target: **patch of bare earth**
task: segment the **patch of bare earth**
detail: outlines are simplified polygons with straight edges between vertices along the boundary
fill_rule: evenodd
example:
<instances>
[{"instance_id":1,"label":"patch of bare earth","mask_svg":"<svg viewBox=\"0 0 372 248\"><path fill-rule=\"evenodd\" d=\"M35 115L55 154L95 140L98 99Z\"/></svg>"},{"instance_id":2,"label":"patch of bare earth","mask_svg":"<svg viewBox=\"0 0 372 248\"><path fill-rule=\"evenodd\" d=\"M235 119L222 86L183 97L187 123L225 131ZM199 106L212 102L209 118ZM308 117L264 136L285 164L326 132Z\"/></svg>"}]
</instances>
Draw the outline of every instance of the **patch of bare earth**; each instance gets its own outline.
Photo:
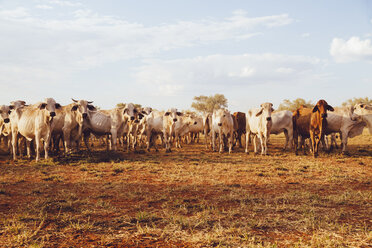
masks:
<instances>
[{"instance_id":1,"label":"patch of bare earth","mask_svg":"<svg viewBox=\"0 0 372 248\"><path fill-rule=\"evenodd\" d=\"M0 247L221 247L372 247L372 138L368 133L350 140L349 144L350 156L341 155L338 150L329 154L323 153L315 160L310 154L295 156L292 151L282 151L283 136L272 136L268 156L245 154L243 148L236 148L232 154L219 154L206 149L202 143L185 145L182 149L174 149L173 153L157 152L105 152L103 147L95 147L96 151L90 155L85 152L68 156L55 156L53 160L36 163L25 160L13 162L4 154L0 158Z\"/></svg>"}]
</instances>

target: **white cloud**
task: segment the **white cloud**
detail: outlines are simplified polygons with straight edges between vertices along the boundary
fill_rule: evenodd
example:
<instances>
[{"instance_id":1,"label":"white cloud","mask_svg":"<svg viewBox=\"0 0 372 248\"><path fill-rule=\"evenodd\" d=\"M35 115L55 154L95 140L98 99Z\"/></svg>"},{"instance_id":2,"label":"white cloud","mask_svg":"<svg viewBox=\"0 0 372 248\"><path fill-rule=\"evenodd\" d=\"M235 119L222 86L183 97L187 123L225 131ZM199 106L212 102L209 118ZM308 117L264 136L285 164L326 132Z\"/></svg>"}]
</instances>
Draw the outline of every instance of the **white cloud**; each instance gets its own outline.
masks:
<instances>
[{"instance_id":1,"label":"white cloud","mask_svg":"<svg viewBox=\"0 0 372 248\"><path fill-rule=\"evenodd\" d=\"M50 4L53 4L61 6L71 7L75 7L82 6L82 3L74 1L73 3L73 1L59 0L50 0L46 1Z\"/></svg>"},{"instance_id":2,"label":"white cloud","mask_svg":"<svg viewBox=\"0 0 372 248\"><path fill-rule=\"evenodd\" d=\"M216 91L237 87L244 91L246 86L258 84L266 84L287 85L312 83L315 81L319 82L328 78L323 72L323 68L326 64L326 62L313 57L293 56L265 53L267 54L220 55L214 55L203 57L197 57L188 59L166 60L151 60L145 61L146 65L137 68L134 77L137 83L143 85L151 92L163 93L159 88L166 87L173 89L168 94L175 95L180 94L180 88L184 92L207 92L212 88Z\"/></svg>"},{"instance_id":3,"label":"white cloud","mask_svg":"<svg viewBox=\"0 0 372 248\"><path fill-rule=\"evenodd\" d=\"M300 36L304 38L310 37L310 33L304 33Z\"/></svg>"},{"instance_id":4,"label":"white cloud","mask_svg":"<svg viewBox=\"0 0 372 248\"><path fill-rule=\"evenodd\" d=\"M46 10L53 9L53 7L49 5L36 5L35 7L38 9L42 9Z\"/></svg>"},{"instance_id":5,"label":"white cloud","mask_svg":"<svg viewBox=\"0 0 372 248\"><path fill-rule=\"evenodd\" d=\"M351 37L348 41L338 38L333 38L330 49L330 54L334 57L335 61L341 63L357 61L372 61L372 47L371 40L369 39L362 40L358 37Z\"/></svg>"},{"instance_id":6,"label":"white cloud","mask_svg":"<svg viewBox=\"0 0 372 248\"><path fill-rule=\"evenodd\" d=\"M243 11L234 12L229 18L215 20L210 18L197 21L180 21L173 23L166 23L159 25L146 26L140 23L130 22L118 17L101 15L86 9L77 9L72 12L65 12L62 17L41 17L37 14L33 14L31 9L18 8L10 10L0 10L0 18L2 38L0 42L0 63L8 67L35 68L26 70L30 74L36 71L42 71L47 75L54 74L56 78L82 70L94 68L107 64L135 58L143 58L155 56L166 51L204 45L219 41L237 41L243 39L247 39L260 34L265 30L278 26L287 25L293 21L287 14L258 17L253 18L247 17ZM45 3L63 6L79 6L82 4L69 1L51 0ZM172 86L164 88L170 92L180 89ZM34 75L23 74L23 78L34 78ZM10 81L7 78L0 76L0 80Z\"/></svg>"}]
</instances>

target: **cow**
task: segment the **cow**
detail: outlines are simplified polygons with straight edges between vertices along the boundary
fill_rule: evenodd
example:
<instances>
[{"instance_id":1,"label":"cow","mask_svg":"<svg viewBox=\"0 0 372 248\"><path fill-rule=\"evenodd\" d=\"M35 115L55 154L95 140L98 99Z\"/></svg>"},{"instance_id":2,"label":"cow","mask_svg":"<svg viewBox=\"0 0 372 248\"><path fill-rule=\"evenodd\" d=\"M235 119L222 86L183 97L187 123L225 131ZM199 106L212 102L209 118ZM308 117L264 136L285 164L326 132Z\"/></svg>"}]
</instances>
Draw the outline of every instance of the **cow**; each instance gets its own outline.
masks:
<instances>
[{"instance_id":1,"label":"cow","mask_svg":"<svg viewBox=\"0 0 372 248\"><path fill-rule=\"evenodd\" d=\"M44 102L41 102L30 106L18 107L10 114L10 118L12 135L13 160L17 160L16 150L18 135L19 134L26 138L27 148L27 154L30 159L30 142L35 139L36 149L36 161L39 161L40 157L41 139L43 139L44 143L45 159L48 159L48 152L51 136L51 124L56 114L55 110L60 108L62 106L52 98L46 98Z\"/></svg>"},{"instance_id":2,"label":"cow","mask_svg":"<svg viewBox=\"0 0 372 248\"><path fill-rule=\"evenodd\" d=\"M354 106L354 108L353 108L355 113L361 116L366 125L368 129L370 134L372 134L372 104L359 103Z\"/></svg>"},{"instance_id":3,"label":"cow","mask_svg":"<svg viewBox=\"0 0 372 248\"><path fill-rule=\"evenodd\" d=\"M267 142L269 138L272 126L272 122L271 113L274 111L272 103L267 102L261 104L259 108L252 109L248 110L246 117L246 142L245 151L248 155L249 151L248 150L249 138L251 134L254 135L254 152L257 153L257 137L260 141L261 147L261 155L267 155Z\"/></svg>"},{"instance_id":4,"label":"cow","mask_svg":"<svg viewBox=\"0 0 372 248\"><path fill-rule=\"evenodd\" d=\"M11 129L9 116L11 112L12 107L7 105L1 105L0 108L0 139L3 139L5 144L8 148L9 150L9 145L11 134Z\"/></svg>"},{"instance_id":5,"label":"cow","mask_svg":"<svg viewBox=\"0 0 372 248\"><path fill-rule=\"evenodd\" d=\"M272 126L270 132L270 134L279 134L283 132L284 132L285 138L286 138L283 150L287 150L287 147L292 148L293 138L293 131L292 112L287 110L283 110L283 111L274 112L271 116L272 120Z\"/></svg>"},{"instance_id":6,"label":"cow","mask_svg":"<svg viewBox=\"0 0 372 248\"><path fill-rule=\"evenodd\" d=\"M228 144L228 150L230 154L232 152L232 148L234 132L234 123L233 118L229 111L226 109L218 109L213 112L212 119L212 126L211 130L212 136L212 145L213 151L216 151L216 137L218 134L218 142L219 152L222 153L226 145L225 144L225 140L227 140Z\"/></svg>"},{"instance_id":7,"label":"cow","mask_svg":"<svg viewBox=\"0 0 372 248\"><path fill-rule=\"evenodd\" d=\"M158 149L156 145L156 139L158 136L163 137L163 118L165 113L164 112L156 111L152 111L152 112L142 118L140 122L140 125L142 125L142 129L140 132L140 137L142 137L142 135L146 135L146 148L149 153L150 149L150 148L153 143L154 146L156 151L158 151Z\"/></svg>"},{"instance_id":8,"label":"cow","mask_svg":"<svg viewBox=\"0 0 372 248\"><path fill-rule=\"evenodd\" d=\"M88 117L88 110L93 111L97 109L92 105L93 101L82 100L78 100L72 99L73 103L63 107L64 116L64 120L62 129L65 149L65 153L71 152L71 143L75 141L77 150L79 150L79 146L80 140L82 136L83 130L83 123Z\"/></svg>"},{"instance_id":9,"label":"cow","mask_svg":"<svg viewBox=\"0 0 372 248\"><path fill-rule=\"evenodd\" d=\"M239 147L242 148L241 136L246 133L246 117L245 113L241 112L235 112L233 113L234 123L234 128L235 138L236 138L233 145L236 145L237 142L239 142Z\"/></svg>"},{"instance_id":10,"label":"cow","mask_svg":"<svg viewBox=\"0 0 372 248\"><path fill-rule=\"evenodd\" d=\"M204 131L203 123L203 119L204 118L192 115L191 115L184 117L184 122L189 124L189 129L187 133L188 135L189 140L188 143L194 142L196 140L197 143L199 143L199 134Z\"/></svg>"},{"instance_id":11,"label":"cow","mask_svg":"<svg viewBox=\"0 0 372 248\"><path fill-rule=\"evenodd\" d=\"M205 145L208 150L208 142L211 147L211 134L210 134L212 127L212 114L208 113L206 114L204 114L202 118L203 118L203 132L205 140Z\"/></svg>"},{"instance_id":12,"label":"cow","mask_svg":"<svg viewBox=\"0 0 372 248\"><path fill-rule=\"evenodd\" d=\"M90 153L88 141L90 134L100 137L106 135L107 137L111 136L110 149L116 151L117 151L117 138L122 136L124 134L125 120L127 114L126 109L119 108L115 108L110 110L98 110L96 109L88 110L87 117L83 119L83 127L84 141L87 148Z\"/></svg>"},{"instance_id":13,"label":"cow","mask_svg":"<svg viewBox=\"0 0 372 248\"><path fill-rule=\"evenodd\" d=\"M347 140L358 135L361 135L365 126L365 122L363 122L362 117L354 113L354 108L351 106L345 106L343 107L335 107L333 113L328 113L327 120L327 126L325 132L326 135L337 133L340 133L342 145L342 152L347 154Z\"/></svg>"},{"instance_id":14,"label":"cow","mask_svg":"<svg viewBox=\"0 0 372 248\"><path fill-rule=\"evenodd\" d=\"M293 121L295 150L297 156L298 142L298 136L301 136L302 139L310 138L313 155L314 157L318 157L318 147L320 142L322 142L323 146L326 147L324 136L326 132L327 128L327 110L334 111L334 108L328 104L325 100L319 100L316 105L312 108L307 108L302 106L294 112L293 117Z\"/></svg>"},{"instance_id":15,"label":"cow","mask_svg":"<svg viewBox=\"0 0 372 248\"><path fill-rule=\"evenodd\" d=\"M137 142L137 137L139 121L144 115L137 109L133 103L126 103L124 109L123 108L124 118L124 128L123 132L126 136L127 146L127 150L128 152L131 146L135 151L135 149ZM146 110L149 111L149 109ZM122 136L117 136L120 137Z\"/></svg>"},{"instance_id":16,"label":"cow","mask_svg":"<svg viewBox=\"0 0 372 248\"><path fill-rule=\"evenodd\" d=\"M166 152L171 152L171 137L174 135L178 140L179 136L179 135L177 131L179 131L177 127L182 127L182 120L181 116L183 116L183 113L179 112L176 108L172 108L168 110L168 111L164 113L163 120L163 134L164 140L166 147ZM176 125L177 121L179 123Z\"/></svg>"}]
</instances>

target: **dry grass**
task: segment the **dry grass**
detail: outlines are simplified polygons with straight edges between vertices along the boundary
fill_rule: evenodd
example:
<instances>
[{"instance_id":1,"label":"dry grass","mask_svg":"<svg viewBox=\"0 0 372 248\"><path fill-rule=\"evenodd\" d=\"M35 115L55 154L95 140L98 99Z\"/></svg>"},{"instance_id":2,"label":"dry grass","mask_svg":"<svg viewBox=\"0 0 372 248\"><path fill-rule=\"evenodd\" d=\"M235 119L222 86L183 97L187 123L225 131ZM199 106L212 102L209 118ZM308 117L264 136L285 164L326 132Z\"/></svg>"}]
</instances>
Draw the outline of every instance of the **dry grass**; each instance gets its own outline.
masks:
<instances>
[{"instance_id":1,"label":"dry grass","mask_svg":"<svg viewBox=\"0 0 372 248\"><path fill-rule=\"evenodd\" d=\"M372 137L366 133L349 141L350 156L343 156L337 150L330 154L321 153L318 159L303 155L295 156L292 151L282 152L283 136L272 136L269 148L270 156L247 155L239 148L232 154L219 154L206 150L202 144L185 145L183 149L167 154L163 151L147 153L106 153L103 147L90 156L85 152L38 163L21 160L14 163L5 156L1 157L0 172L0 247L98 247L102 246L121 247L370 247L372 243Z\"/></svg>"}]
</instances>

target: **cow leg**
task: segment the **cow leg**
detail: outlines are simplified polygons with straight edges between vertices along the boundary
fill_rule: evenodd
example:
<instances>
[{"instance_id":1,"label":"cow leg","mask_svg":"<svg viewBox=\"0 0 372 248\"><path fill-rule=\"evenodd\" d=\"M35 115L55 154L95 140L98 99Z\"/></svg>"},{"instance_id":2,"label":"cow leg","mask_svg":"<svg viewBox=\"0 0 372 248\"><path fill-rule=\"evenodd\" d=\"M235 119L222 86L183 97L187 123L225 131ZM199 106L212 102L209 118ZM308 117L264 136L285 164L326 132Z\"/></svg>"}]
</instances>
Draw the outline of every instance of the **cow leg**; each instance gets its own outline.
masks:
<instances>
[{"instance_id":1,"label":"cow leg","mask_svg":"<svg viewBox=\"0 0 372 248\"><path fill-rule=\"evenodd\" d=\"M36 148L35 146L36 156L36 162L38 162L40 158L40 153L41 143L40 136L39 134L35 134L35 144ZM27 147L29 150L29 144L31 143L27 142Z\"/></svg>"},{"instance_id":2,"label":"cow leg","mask_svg":"<svg viewBox=\"0 0 372 248\"><path fill-rule=\"evenodd\" d=\"M219 153L222 153L224 150L224 134L222 134L221 130L219 133Z\"/></svg>"},{"instance_id":3,"label":"cow leg","mask_svg":"<svg viewBox=\"0 0 372 248\"><path fill-rule=\"evenodd\" d=\"M26 140L27 155L28 159L32 158L31 157L31 142L33 141Z\"/></svg>"},{"instance_id":4,"label":"cow leg","mask_svg":"<svg viewBox=\"0 0 372 248\"><path fill-rule=\"evenodd\" d=\"M88 152L91 153L91 151L89 145L89 139L90 133L84 133L84 138L83 136L84 142Z\"/></svg>"},{"instance_id":5,"label":"cow leg","mask_svg":"<svg viewBox=\"0 0 372 248\"><path fill-rule=\"evenodd\" d=\"M312 143L313 155L315 157L319 156L318 155L318 151L319 139L318 140L314 132L312 131L310 131L310 139Z\"/></svg>"},{"instance_id":6,"label":"cow leg","mask_svg":"<svg viewBox=\"0 0 372 248\"><path fill-rule=\"evenodd\" d=\"M215 144L216 140L216 136L215 131L212 131L212 149L215 153L216 149L216 142Z\"/></svg>"},{"instance_id":7,"label":"cow leg","mask_svg":"<svg viewBox=\"0 0 372 248\"><path fill-rule=\"evenodd\" d=\"M254 148L254 153L257 154L257 135L254 135L253 142L252 141Z\"/></svg>"},{"instance_id":8,"label":"cow leg","mask_svg":"<svg viewBox=\"0 0 372 248\"><path fill-rule=\"evenodd\" d=\"M246 135L245 138L245 153L248 154L249 154L248 145L249 147L249 135L250 137L249 132L248 132L244 135Z\"/></svg>"},{"instance_id":9,"label":"cow leg","mask_svg":"<svg viewBox=\"0 0 372 248\"><path fill-rule=\"evenodd\" d=\"M18 138L17 140L18 136L17 131L12 131L12 146L13 160L17 160L17 150Z\"/></svg>"},{"instance_id":10,"label":"cow leg","mask_svg":"<svg viewBox=\"0 0 372 248\"><path fill-rule=\"evenodd\" d=\"M342 152L343 154L347 154L347 145L348 137L346 132L342 132L344 133L341 133L342 148Z\"/></svg>"},{"instance_id":11,"label":"cow leg","mask_svg":"<svg viewBox=\"0 0 372 248\"><path fill-rule=\"evenodd\" d=\"M49 158L49 149L51 141L51 134L49 133L46 138L44 142L44 154L45 152L44 156L46 160Z\"/></svg>"},{"instance_id":12,"label":"cow leg","mask_svg":"<svg viewBox=\"0 0 372 248\"><path fill-rule=\"evenodd\" d=\"M233 141L233 132L229 134L228 142L229 146L229 155L232 151Z\"/></svg>"}]
</instances>

